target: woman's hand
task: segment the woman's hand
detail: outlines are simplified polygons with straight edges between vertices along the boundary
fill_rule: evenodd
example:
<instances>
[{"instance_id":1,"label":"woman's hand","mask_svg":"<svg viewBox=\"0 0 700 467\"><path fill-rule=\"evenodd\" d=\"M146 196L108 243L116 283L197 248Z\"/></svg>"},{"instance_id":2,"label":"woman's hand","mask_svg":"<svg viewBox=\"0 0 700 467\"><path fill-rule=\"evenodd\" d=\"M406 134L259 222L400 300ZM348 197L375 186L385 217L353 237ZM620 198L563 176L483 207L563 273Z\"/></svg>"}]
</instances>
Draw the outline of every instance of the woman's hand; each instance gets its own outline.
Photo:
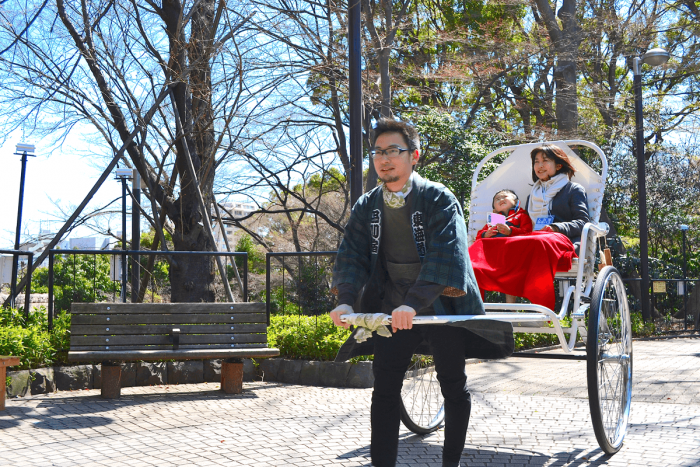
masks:
<instances>
[{"instance_id":1,"label":"woman's hand","mask_svg":"<svg viewBox=\"0 0 700 467\"><path fill-rule=\"evenodd\" d=\"M559 229L556 226L552 225L547 225L541 229L541 231L548 232L560 233Z\"/></svg>"},{"instance_id":2,"label":"woman's hand","mask_svg":"<svg viewBox=\"0 0 700 467\"><path fill-rule=\"evenodd\" d=\"M511 228L505 224L500 223L496 225L497 232L507 236L510 236L512 232Z\"/></svg>"}]
</instances>

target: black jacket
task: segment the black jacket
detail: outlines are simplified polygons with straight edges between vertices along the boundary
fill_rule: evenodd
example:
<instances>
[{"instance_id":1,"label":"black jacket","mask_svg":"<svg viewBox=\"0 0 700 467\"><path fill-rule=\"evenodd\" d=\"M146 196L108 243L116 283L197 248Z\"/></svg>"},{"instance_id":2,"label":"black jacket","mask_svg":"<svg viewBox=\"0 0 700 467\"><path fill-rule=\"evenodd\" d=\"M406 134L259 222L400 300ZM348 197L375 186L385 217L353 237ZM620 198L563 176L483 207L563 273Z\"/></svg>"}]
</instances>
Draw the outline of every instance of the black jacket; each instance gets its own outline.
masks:
<instances>
[{"instance_id":1,"label":"black jacket","mask_svg":"<svg viewBox=\"0 0 700 467\"><path fill-rule=\"evenodd\" d=\"M579 184L572 182L568 182L555 196L552 201L549 214L554 216L554 221L552 225L557 227L560 232L568 237L573 243L580 242L581 235L583 227L586 223L591 221L588 208L587 196L584 188ZM528 196L526 206L529 206L529 202L530 196ZM535 221L533 218L533 225Z\"/></svg>"}]
</instances>

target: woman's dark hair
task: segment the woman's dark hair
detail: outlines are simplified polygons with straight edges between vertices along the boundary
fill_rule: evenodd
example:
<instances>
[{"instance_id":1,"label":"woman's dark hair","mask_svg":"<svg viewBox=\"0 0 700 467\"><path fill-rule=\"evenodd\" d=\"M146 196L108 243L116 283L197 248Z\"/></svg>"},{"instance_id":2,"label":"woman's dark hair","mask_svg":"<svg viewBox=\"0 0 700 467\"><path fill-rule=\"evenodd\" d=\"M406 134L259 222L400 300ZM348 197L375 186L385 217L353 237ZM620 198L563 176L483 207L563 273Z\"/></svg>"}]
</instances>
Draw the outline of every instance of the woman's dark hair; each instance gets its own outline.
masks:
<instances>
[{"instance_id":1,"label":"woman's dark hair","mask_svg":"<svg viewBox=\"0 0 700 467\"><path fill-rule=\"evenodd\" d=\"M371 133L371 144L374 148L377 138L384 133L401 133L407 143L409 151L420 150L420 139L417 131L414 126L407 123L389 118L380 118Z\"/></svg>"},{"instance_id":2,"label":"woman's dark hair","mask_svg":"<svg viewBox=\"0 0 700 467\"><path fill-rule=\"evenodd\" d=\"M502 189L504 190L500 190L494 194L494 196L492 200L492 208L495 208L495 200L498 195L502 193L507 193L513 195L516 201L516 205L519 200L519 199L516 193L513 191L509 189Z\"/></svg>"},{"instance_id":3,"label":"woman's dark hair","mask_svg":"<svg viewBox=\"0 0 700 467\"><path fill-rule=\"evenodd\" d=\"M567 173L569 180L574 176L575 172L570 160L564 151L558 146L551 144L543 144L531 150L532 170L532 178L533 182L537 182L539 180L535 172L534 167L536 155L540 152L544 154L547 159L554 160L556 164L560 164L561 168L556 173L557 175L561 173Z\"/></svg>"}]
</instances>

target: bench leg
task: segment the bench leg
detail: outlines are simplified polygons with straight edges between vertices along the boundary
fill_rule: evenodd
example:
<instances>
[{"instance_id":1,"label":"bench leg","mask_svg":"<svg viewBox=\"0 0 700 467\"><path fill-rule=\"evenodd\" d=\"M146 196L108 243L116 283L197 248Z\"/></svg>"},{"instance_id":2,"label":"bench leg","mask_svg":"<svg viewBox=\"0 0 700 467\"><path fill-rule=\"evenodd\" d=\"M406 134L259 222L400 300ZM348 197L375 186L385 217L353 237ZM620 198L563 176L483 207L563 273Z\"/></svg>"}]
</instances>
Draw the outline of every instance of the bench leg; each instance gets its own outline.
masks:
<instances>
[{"instance_id":1,"label":"bench leg","mask_svg":"<svg viewBox=\"0 0 700 467\"><path fill-rule=\"evenodd\" d=\"M221 373L221 390L228 394L240 394L242 391L243 369L243 363L241 359L235 358L226 359L222 362Z\"/></svg>"},{"instance_id":2,"label":"bench leg","mask_svg":"<svg viewBox=\"0 0 700 467\"><path fill-rule=\"evenodd\" d=\"M105 362L103 361L101 369L101 397L105 399L116 399L120 398L120 392L121 388L120 384L121 370L121 365Z\"/></svg>"},{"instance_id":3,"label":"bench leg","mask_svg":"<svg viewBox=\"0 0 700 467\"><path fill-rule=\"evenodd\" d=\"M6 368L4 365L0 365L0 411L5 410L6 388Z\"/></svg>"}]
</instances>

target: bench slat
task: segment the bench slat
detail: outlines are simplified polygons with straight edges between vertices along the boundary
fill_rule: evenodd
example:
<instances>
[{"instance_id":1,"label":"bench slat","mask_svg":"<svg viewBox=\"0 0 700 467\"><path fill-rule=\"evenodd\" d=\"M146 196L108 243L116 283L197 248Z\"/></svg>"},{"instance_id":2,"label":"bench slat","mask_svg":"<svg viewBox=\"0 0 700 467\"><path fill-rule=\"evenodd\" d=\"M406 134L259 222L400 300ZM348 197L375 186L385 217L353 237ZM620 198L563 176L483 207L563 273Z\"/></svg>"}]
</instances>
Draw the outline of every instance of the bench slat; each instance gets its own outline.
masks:
<instances>
[{"instance_id":1,"label":"bench slat","mask_svg":"<svg viewBox=\"0 0 700 467\"><path fill-rule=\"evenodd\" d=\"M72 346L70 351L97 351L95 350L107 351L132 350L136 352L147 350L173 350L172 345L152 345L148 346L136 345L129 345L107 346L102 345L98 346ZM227 349L254 348L267 349L267 344L257 343L241 343L237 344L216 344L208 345L204 344L198 345L188 345L180 346L178 350L195 349Z\"/></svg>"},{"instance_id":2,"label":"bench slat","mask_svg":"<svg viewBox=\"0 0 700 467\"><path fill-rule=\"evenodd\" d=\"M4 367L15 366L20 364L20 357L10 356L4 356L0 355L0 367ZM4 394L0 394L0 397L4 397Z\"/></svg>"},{"instance_id":3,"label":"bench slat","mask_svg":"<svg viewBox=\"0 0 700 467\"><path fill-rule=\"evenodd\" d=\"M167 345L172 343L168 335L138 335L120 336L111 336L100 337L92 336L71 336L70 342L71 346L86 345L104 345L108 346L117 345ZM267 342L266 334L208 334L192 335L186 334L180 336L180 345L193 344L222 344L249 343L253 342L258 343Z\"/></svg>"},{"instance_id":4,"label":"bench slat","mask_svg":"<svg viewBox=\"0 0 700 467\"><path fill-rule=\"evenodd\" d=\"M152 360L175 359L179 360L186 359L228 358L235 357L244 358L267 357L274 357L279 355L279 349L258 349L243 348L239 349L223 349L217 350L207 349L199 350L193 349L180 351L166 350L156 350L136 352L132 351L92 351L68 352L68 360L73 361L125 360Z\"/></svg>"},{"instance_id":5,"label":"bench slat","mask_svg":"<svg viewBox=\"0 0 700 467\"><path fill-rule=\"evenodd\" d=\"M119 360L132 361L136 360L191 359L243 357L270 357L279 355L279 350L267 348L267 319L264 303L177 303L173 304L91 303L87 304L73 304L71 311L71 347L67 357L71 361ZM173 348L171 333L173 328L179 328L177 350Z\"/></svg>"},{"instance_id":6,"label":"bench slat","mask_svg":"<svg viewBox=\"0 0 700 467\"><path fill-rule=\"evenodd\" d=\"M115 314L188 314L203 313L207 314L216 313L261 313L266 311L265 307L265 303L251 302L243 302L239 303L161 303L157 304L145 303L131 304L133 303L75 303L71 305L71 314L102 314L106 313Z\"/></svg>"},{"instance_id":7,"label":"bench slat","mask_svg":"<svg viewBox=\"0 0 700 467\"><path fill-rule=\"evenodd\" d=\"M241 324L237 323L212 325L183 325L179 324L175 325L170 324L164 325L115 325L110 322L105 325L71 325L71 336L96 335L131 335L154 334L170 334L171 330L175 327L179 328L181 336L188 334L216 334L229 333L233 334L246 333L265 333L267 328L266 324Z\"/></svg>"},{"instance_id":8,"label":"bench slat","mask_svg":"<svg viewBox=\"0 0 700 467\"><path fill-rule=\"evenodd\" d=\"M225 314L195 314L191 315L179 314L175 315L163 314L150 314L141 316L136 314L120 314L114 315L100 314L87 315L89 314L72 314L71 321L71 325L100 325L108 323L114 325L139 324L204 324L227 323L267 323L267 318L265 313L246 313L234 314L229 313Z\"/></svg>"}]
</instances>

